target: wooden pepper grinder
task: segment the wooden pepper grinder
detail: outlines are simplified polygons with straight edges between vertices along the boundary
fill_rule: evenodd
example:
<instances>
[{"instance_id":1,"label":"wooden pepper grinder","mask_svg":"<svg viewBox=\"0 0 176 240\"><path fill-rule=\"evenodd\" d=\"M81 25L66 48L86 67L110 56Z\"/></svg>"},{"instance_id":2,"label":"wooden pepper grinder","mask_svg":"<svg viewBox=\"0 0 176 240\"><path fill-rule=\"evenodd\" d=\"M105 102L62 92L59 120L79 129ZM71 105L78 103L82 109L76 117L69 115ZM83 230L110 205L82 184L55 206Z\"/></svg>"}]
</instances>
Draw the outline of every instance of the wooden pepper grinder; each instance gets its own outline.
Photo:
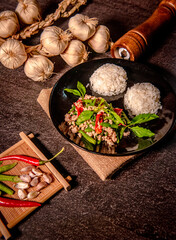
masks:
<instances>
[{"instance_id":1,"label":"wooden pepper grinder","mask_svg":"<svg viewBox=\"0 0 176 240\"><path fill-rule=\"evenodd\" d=\"M121 58L133 61L137 60L145 51L149 44L150 44L152 37L156 31L160 30L161 27L169 22L176 14L176 0L162 0L158 7L150 17L144 22L140 25L133 29L129 31L113 44L111 48L111 54L113 58Z\"/></svg>"}]
</instances>

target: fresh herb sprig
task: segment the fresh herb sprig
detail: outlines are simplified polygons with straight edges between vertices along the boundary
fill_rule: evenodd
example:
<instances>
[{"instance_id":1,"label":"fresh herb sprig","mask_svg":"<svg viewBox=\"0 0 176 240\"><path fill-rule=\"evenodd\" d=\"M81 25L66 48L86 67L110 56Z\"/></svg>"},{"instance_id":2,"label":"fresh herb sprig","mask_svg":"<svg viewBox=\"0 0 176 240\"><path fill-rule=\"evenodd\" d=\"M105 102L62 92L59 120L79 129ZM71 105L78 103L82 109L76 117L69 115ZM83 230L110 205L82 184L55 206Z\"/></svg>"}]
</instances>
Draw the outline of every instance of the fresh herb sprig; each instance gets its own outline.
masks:
<instances>
[{"instance_id":1,"label":"fresh herb sprig","mask_svg":"<svg viewBox=\"0 0 176 240\"><path fill-rule=\"evenodd\" d=\"M77 84L77 89L73 89L65 88L64 91L74 94L75 96L84 97L86 93L86 89L82 83L78 81Z\"/></svg>"}]
</instances>

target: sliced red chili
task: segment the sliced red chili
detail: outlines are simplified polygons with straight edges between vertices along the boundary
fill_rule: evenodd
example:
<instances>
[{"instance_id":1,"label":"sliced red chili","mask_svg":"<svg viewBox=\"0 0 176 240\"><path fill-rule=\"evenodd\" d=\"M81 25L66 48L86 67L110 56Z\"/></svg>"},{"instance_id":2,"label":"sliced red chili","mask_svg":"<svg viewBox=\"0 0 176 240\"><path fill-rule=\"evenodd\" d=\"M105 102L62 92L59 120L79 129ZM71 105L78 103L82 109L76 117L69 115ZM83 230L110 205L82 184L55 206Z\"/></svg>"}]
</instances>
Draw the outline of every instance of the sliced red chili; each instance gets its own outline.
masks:
<instances>
[{"instance_id":1,"label":"sliced red chili","mask_svg":"<svg viewBox=\"0 0 176 240\"><path fill-rule=\"evenodd\" d=\"M114 108L114 111L120 116L123 110L123 109L118 108Z\"/></svg>"},{"instance_id":2,"label":"sliced red chili","mask_svg":"<svg viewBox=\"0 0 176 240\"><path fill-rule=\"evenodd\" d=\"M76 104L75 102L74 104L76 108L78 116L83 112L83 107L82 100L77 100ZM78 104L79 106L78 108L77 103L80 103Z\"/></svg>"},{"instance_id":3,"label":"sliced red chili","mask_svg":"<svg viewBox=\"0 0 176 240\"><path fill-rule=\"evenodd\" d=\"M95 132L99 134L102 132L102 125L101 127L100 123L103 122L103 113L98 114L96 115L95 128Z\"/></svg>"},{"instance_id":4,"label":"sliced red chili","mask_svg":"<svg viewBox=\"0 0 176 240\"><path fill-rule=\"evenodd\" d=\"M27 201L19 200L15 199L7 198L0 197L0 206L7 207L34 207L41 206L41 204L37 202L31 201Z\"/></svg>"}]
</instances>

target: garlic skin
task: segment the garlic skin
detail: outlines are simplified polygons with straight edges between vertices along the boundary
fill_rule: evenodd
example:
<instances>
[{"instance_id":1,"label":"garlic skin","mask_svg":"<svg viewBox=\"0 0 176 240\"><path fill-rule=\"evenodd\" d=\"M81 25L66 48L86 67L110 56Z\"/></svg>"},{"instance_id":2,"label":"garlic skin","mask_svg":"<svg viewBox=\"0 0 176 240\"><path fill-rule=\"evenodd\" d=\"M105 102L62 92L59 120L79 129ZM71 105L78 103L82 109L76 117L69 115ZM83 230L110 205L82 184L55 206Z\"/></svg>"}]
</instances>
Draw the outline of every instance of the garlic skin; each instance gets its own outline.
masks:
<instances>
[{"instance_id":1,"label":"garlic skin","mask_svg":"<svg viewBox=\"0 0 176 240\"><path fill-rule=\"evenodd\" d=\"M84 44L79 40L72 40L69 45L68 47L62 55L61 53L61 56L66 63L70 66L72 66L72 67L84 62L87 61L88 57L88 53Z\"/></svg>"},{"instance_id":2,"label":"garlic skin","mask_svg":"<svg viewBox=\"0 0 176 240\"><path fill-rule=\"evenodd\" d=\"M110 33L109 29L105 26L103 25L99 25L97 28L96 33L88 40L88 44L95 52L100 53L105 53L108 49L110 45Z\"/></svg>"},{"instance_id":3,"label":"garlic skin","mask_svg":"<svg viewBox=\"0 0 176 240\"><path fill-rule=\"evenodd\" d=\"M45 28L40 37L40 41L42 45L42 50L43 50L48 54L51 56L55 56L60 54L64 52L64 51L67 47L72 35L68 34L70 33L65 32L60 28L56 26L51 26Z\"/></svg>"},{"instance_id":4,"label":"garlic skin","mask_svg":"<svg viewBox=\"0 0 176 240\"><path fill-rule=\"evenodd\" d=\"M0 60L2 64L6 67L10 69L14 69L19 67L26 61L27 57L27 53L26 53L24 45L19 41L14 39L8 39L1 45L0 50Z\"/></svg>"},{"instance_id":5,"label":"garlic skin","mask_svg":"<svg viewBox=\"0 0 176 240\"><path fill-rule=\"evenodd\" d=\"M34 55L33 57L29 58L26 62L24 67L24 71L27 77L35 81L40 81L42 82L49 78L53 73L54 65L47 57L40 55Z\"/></svg>"},{"instance_id":6,"label":"garlic skin","mask_svg":"<svg viewBox=\"0 0 176 240\"><path fill-rule=\"evenodd\" d=\"M24 1L19 1L18 6L17 4L16 10L15 10L20 21L21 22L28 25L38 21L41 19L40 10L40 8L38 2L35 0L22 0Z\"/></svg>"},{"instance_id":7,"label":"garlic skin","mask_svg":"<svg viewBox=\"0 0 176 240\"><path fill-rule=\"evenodd\" d=\"M10 11L4 11L0 13L0 37L3 38L7 38L11 36L17 32L20 28L19 22L16 14L14 13L16 12Z\"/></svg>"},{"instance_id":8,"label":"garlic skin","mask_svg":"<svg viewBox=\"0 0 176 240\"><path fill-rule=\"evenodd\" d=\"M97 18L90 18L87 16L80 14L76 14L75 16L71 17L68 23L69 29L76 38L82 41L86 41L88 39L92 36L93 36L96 30L96 25L97 27L98 22Z\"/></svg>"}]
</instances>

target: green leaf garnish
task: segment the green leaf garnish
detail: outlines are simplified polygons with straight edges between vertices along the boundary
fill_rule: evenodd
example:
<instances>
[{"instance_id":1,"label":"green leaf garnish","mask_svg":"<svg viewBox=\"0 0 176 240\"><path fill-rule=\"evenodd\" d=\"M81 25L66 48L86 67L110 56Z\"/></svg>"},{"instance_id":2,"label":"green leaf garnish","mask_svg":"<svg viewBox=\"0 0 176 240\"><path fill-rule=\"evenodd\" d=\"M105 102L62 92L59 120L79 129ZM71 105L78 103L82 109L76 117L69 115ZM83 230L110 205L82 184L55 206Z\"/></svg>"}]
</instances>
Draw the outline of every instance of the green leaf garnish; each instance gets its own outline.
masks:
<instances>
[{"instance_id":1,"label":"green leaf garnish","mask_svg":"<svg viewBox=\"0 0 176 240\"><path fill-rule=\"evenodd\" d=\"M88 120L92 117L93 113L93 111L87 110L86 110L82 112L79 116L76 122L77 125L79 125Z\"/></svg>"},{"instance_id":2,"label":"green leaf garnish","mask_svg":"<svg viewBox=\"0 0 176 240\"><path fill-rule=\"evenodd\" d=\"M115 129L119 128L119 126L115 124L111 124L106 122L103 122L99 124L104 127L116 128Z\"/></svg>"},{"instance_id":3,"label":"green leaf garnish","mask_svg":"<svg viewBox=\"0 0 176 240\"><path fill-rule=\"evenodd\" d=\"M136 136L140 138L143 137L151 137L155 135L153 132L148 129L142 127L136 126L134 127L132 127L130 128Z\"/></svg>"},{"instance_id":4,"label":"green leaf garnish","mask_svg":"<svg viewBox=\"0 0 176 240\"><path fill-rule=\"evenodd\" d=\"M78 90L74 89L71 89L65 88L64 91L74 94L76 96L81 96L81 94Z\"/></svg>"},{"instance_id":5,"label":"green leaf garnish","mask_svg":"<svg viewBox=\"0 0 176 240\"><path fill-rule=\"evenodd\" d=\"M84 97L86 93L86 89L82 83L78 81L77 84L77 88L81 94L82 97Z\"/></svg>"},{"instance_id":6,"label":"green leaf garnish","mask_svg":"<svg viewBox=\"0 0 176 240\"><path fill-rule=\"evenodd\" d=\"M87 127L85 130L85 132L92 132L93 130L91 127Z\"/></svg>"},{"instance_id":7,"label":"green leaf garnish","mask_svg":"<svg viewBox=\"0 0 176 240\"><path fill-rule=\"evenodd\" d=\"M157 118L159 118L159 116L155 114L140 114L138 115L132 119L130 125L134 125L143 123L153 120Z\"/></svg>"}]
</instances>

